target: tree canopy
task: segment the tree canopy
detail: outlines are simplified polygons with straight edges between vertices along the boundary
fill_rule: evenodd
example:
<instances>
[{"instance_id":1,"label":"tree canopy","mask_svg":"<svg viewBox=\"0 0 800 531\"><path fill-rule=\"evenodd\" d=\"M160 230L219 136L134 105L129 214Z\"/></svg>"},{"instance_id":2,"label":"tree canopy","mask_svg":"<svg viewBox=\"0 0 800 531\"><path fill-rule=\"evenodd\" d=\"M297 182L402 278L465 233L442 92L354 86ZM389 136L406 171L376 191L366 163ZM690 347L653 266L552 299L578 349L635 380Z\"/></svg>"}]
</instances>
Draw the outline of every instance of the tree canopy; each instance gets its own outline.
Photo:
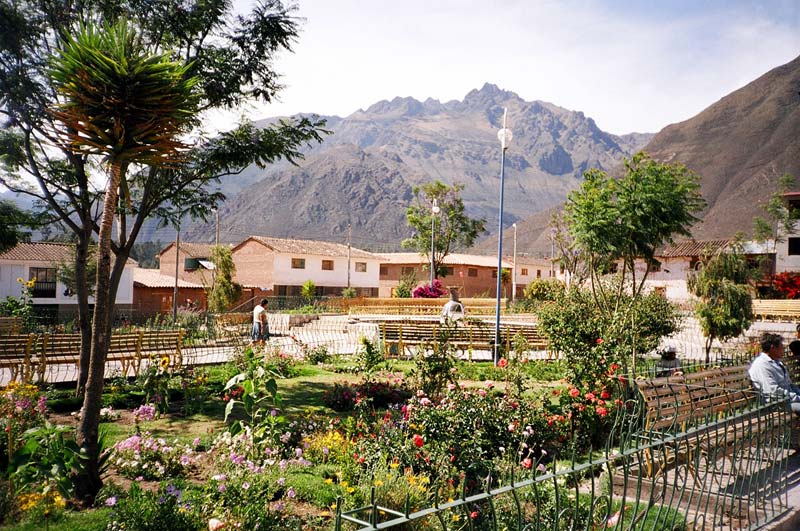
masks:
<instances>
[{"instance_id":1,"label":"tree canopy","mask_svg":"<svg viewBox=\"0 0 800 531\"><path fill-rule=\"evenodd\" d=\"M29 237L29 233L23 229L29 227L35 223L34 217L29 213L18 208L11 201L0 201L0 253L4 252L16 246L20 241L24 241Z\"/></svg>"},{"instance_id":2,"label":"tree canopy","mask_svg":"<svg viewBox=\"0 0 800 531\"><path fill-rule=\"evenodd\" d=\"M466 215L465 208L461 195L464 185L456 183L451 186L437 181L412 188L416 201L409 206L406 213L408 225L414 229L415 235L401 242L404 248L414 250L425 256L429 264L431 259L432 233L433 237L433 259L434 277L438 276L444 259L456 249L469 247L485 229L485 219L473 219ZM435 199L440 210L438 214L433 214L432 207Z\"/></svg>"}]
</instances>

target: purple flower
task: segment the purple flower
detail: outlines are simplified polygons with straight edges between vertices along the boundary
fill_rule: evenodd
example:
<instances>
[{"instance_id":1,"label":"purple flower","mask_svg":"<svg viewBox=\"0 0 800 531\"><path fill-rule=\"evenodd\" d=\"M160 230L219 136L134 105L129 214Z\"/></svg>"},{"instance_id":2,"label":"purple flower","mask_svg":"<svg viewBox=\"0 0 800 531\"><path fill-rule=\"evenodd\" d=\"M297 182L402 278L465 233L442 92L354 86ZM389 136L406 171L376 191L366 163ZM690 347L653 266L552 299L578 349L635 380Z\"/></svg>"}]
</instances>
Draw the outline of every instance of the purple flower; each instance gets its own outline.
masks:
<instances>
[{"instance_id":1,"label":"purple flower","mask_svg":"<svg viewBox=\"0 0 800 531\"><path fill-rule=\"evenodd\" d=\"M118 497L116 496L112 496L108 498L104 501L105 506L111 507L116 505L118 501Z\"/></svg>"},{"instance_id":2,"label":"purple flower","mask_svg":"<svg viewBox=\"0 0 800 531\"><path fill-rule=\"evenodd\" d=\"M276 482L278 486L283 486L285 483L285 478L280 476Z\"/></svg>"},{"instance_id":3,"label":"purple flower","mask_svg":"<svg viewBox=\"0 0 800 531\"><path fill-rule=\"evenodd\" d=\"M289 499L293 499L296 497L296 493L293 487L290 487L287 491L286 495Z\"/></svg>"}]
</instances>

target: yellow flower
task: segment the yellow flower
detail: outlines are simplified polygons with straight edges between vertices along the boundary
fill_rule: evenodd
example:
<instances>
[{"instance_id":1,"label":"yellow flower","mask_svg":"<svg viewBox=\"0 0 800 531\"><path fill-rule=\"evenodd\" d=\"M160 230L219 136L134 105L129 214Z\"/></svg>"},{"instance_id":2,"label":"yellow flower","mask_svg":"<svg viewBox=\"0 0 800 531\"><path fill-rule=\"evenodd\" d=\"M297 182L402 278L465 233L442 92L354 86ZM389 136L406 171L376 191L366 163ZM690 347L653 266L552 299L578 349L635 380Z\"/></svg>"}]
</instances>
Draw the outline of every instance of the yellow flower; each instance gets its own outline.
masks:
<instances>
[{"instance_id":1,"label":"yellow flower","mask_svg":"<svg viewBox=\"0 0 800 531\"><path fill-rule=\"evenodd\" d=\"M350 487L347 489L347 493L352 493L356 490L355 489L354 487Z\"/></svg>"},{"instance_id":2,"label":"yellow flower","mask_svg":"<svg viewBox=\"0 0 800 531\"><path fill-rule=\"evenodd\" d=\"M342 487L346 487L350 484L346 481L341 481L340 483Z\"/></svg>"},{"instance_id":3,"label":"yellow flower","mask_svg":"<svg viewBox=\"0 0 800 531\"><path fill-rule=\"evenodd\" d=\"M379 480L377 480L374 482L374 486L379 487L383 485L383 481Z\"/></svg>"},{"instance_id":4,"label":"yellow flower","mask_svg":"<svg viewBox=\"0 0 800 531\"><path fill-rule=\"evenodd\" d=\"M27 288L32 288L35 286L36 280L34 279L32 279L25 283Z\"/></svg>"},{"instance_id":5,"label":"yellow flower","mask_svg":"<svg viewBox=\"0 0 800 531\"><path fill-rule=\"evenodd\" d=\"M456 514L455 514L453 515L452 516L452 520L456 522L460 520L460 515Z\"/></svg>"},{"instance_id":6,"label":"yellow flower","mask_svg":"<svg viewBox=\"0 0 800 531\"><path fill-rule=\"evenodd\" d=\"M397 462L392 462L389 466L391 467L389 468L395 469L399 467L399 463Z\"/></svg>"},{"instance_id":7,"label":"yellow flower","mask_svg":"<svg viewBox=\"0 0 800 531\"><path fill-rule=\"evenodd\" d=\"M17 282L21 284L25 282L22 277L18 277L17 280Z\"/></svg>"},{"instance_id":8,"label":"yellow flower","mask_svg":"<svg viewBox=\"0 0 800 531\"><path fill-rule=\"evenodd\" d=\"M329 478L325 480L325 483L332 484L333 482L334 481L330 478Z\"/></svg>"},{"instance_id":9,"label":"yellow flower","mask_svg":"<svg viewBox=\"0 0 800 531\"><path fill-rule=\"evenodd\" d=\"M169 356L164 356L163 355L160 361L160 365L161 369L165 369L169 366L170 360Z\"/></svg>"}]
</instances>

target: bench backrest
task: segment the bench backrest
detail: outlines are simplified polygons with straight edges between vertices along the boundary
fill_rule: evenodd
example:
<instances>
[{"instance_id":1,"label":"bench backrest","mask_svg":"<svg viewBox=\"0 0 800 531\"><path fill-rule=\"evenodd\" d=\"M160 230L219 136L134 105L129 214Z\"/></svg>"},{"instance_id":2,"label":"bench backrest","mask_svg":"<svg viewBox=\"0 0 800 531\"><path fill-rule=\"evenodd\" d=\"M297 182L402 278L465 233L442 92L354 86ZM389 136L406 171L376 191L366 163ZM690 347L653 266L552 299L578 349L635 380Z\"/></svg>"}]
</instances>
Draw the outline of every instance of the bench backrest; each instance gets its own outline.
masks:
<instances>
[{"instance_id":1,"label":"bench backrest","mask_svg":"<svg viewBox=\"0 0 800 531\"><path fill-rule=\"evenodd\" d=\"M645 430L660 431L682 431L691 426L710 421L746 408L756 403L756 394L749 379L746 365L705 370L687 375L674 376L638 381L637 385L644 402L645 412Z\"/></svg>"}]
</instances>

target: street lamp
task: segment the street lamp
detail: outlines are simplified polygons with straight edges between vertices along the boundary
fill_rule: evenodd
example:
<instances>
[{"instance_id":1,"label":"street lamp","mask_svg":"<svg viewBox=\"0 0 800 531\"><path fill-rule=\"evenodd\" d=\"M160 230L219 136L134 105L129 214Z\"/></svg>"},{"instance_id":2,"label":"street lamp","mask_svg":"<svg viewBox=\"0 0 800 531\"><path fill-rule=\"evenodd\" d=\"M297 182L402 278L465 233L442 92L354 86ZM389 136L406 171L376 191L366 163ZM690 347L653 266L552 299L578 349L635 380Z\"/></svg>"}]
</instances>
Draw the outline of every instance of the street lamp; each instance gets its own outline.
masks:
<instances>
[{"instance_id":1,"label":"street lamp","mask_svg":"<svg viewBox=\"0 0 800 531\"><path fill-rule=\"evenodd\" d=\"M435 267L434 256L435 248L434 244L435 240L435 219L436 215L440 212L437 199L434 197L431 210L432 212L431 253L430 278L430 285L433 289L433 284L435 277Z\"/></svg>"},{"instance_id":2,"label":"street lamp","mask_svg":"<svg viewBox=\"0 0 800 531\"><path fill-rule=\"evenodd\" d=\"M517 223L512 224L513 232L513 260L512 283L512 301L515 300L516 292L516 285L517 267L516 263L517 249Z\"/></svg>"},{"instance_id":3,"label":"street lamp","mask_svg":"<svg viewBox=\"0 0 800 531\"><path fill-rule=\"evenodd\" d=\"M507 108L504 108L503 121L503 127L498 131L497 135L501 145L500 191L498 223L498 261L496 291L496 313L494 351L493 358L495 365L499 362L500 344L500 303L502 268L503 219L504 195L504 163L506 150L512 138L512 132L506 127L507 115Z\"/></svg>"}]
</instances>

